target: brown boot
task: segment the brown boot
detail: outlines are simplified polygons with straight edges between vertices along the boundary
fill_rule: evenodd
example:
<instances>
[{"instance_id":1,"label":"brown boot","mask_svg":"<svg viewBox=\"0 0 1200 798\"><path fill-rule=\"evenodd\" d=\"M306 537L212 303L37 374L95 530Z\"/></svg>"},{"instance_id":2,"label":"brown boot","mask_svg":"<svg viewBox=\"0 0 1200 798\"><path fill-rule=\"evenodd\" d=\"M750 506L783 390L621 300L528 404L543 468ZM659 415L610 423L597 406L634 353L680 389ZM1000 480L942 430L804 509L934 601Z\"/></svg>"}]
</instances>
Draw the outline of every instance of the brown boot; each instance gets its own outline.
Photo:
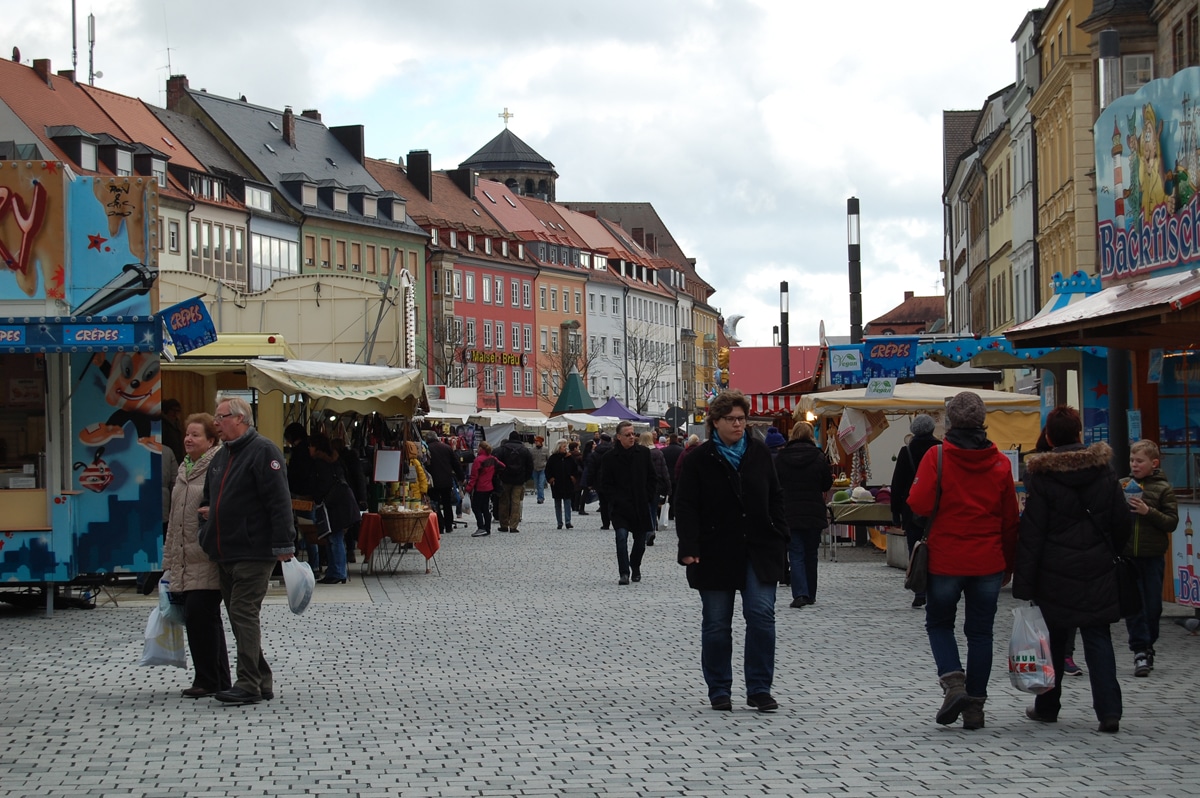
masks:
<instances>
[{"instance_id":1,"label":"brown boot","mask_svg":"<svg viewBox=\"0 0 1200 798\"><path fill-rule=\"evenodd\" d=\"M936 723L943 725L947 725L957 721L968 700L965 688L965 674L961 671L953 671L939 677L939 683L942 687L944 692L944 701L936 716Z\"/></svg>"},{"instance_id":2,"label":"brown boot","mask_svg":"<svg viewBox=\"0 0 1200 798\"><path fill-rule=\"evenodd\" d=\"M985 727L984 708L985 698L973 697L968 697L967 702L961 712L964 730L975 730Z\"/></svg>"}]
</instances>

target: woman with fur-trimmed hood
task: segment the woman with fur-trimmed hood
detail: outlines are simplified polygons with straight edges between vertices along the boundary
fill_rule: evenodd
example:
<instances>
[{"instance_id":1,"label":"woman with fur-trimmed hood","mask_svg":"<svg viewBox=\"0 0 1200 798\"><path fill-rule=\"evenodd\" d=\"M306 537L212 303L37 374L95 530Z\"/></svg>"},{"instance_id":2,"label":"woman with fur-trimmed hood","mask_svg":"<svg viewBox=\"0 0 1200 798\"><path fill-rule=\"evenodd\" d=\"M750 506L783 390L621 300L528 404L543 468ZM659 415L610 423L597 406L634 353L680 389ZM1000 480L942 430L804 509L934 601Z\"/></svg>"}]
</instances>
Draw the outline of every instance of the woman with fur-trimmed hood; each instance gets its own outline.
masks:
<instances>
[{"instance_id":1,"label":"woman with fur-trimmed hood","mask_svg":"<svg viewBox=\"0 0 1200 798\"><path fill-rule=\"evenodd\" d=\"M1111 463L1112 449L1102 441L1085 448L1081 441L1082 424L1077 410L1059 406L1048 414L1044 433L1053 450L1026 458L1026 506L1021 521L1013 585L1014 598L1034 600L1041 609L1049 630L1056 686L1038 697L1025 714L1032 720L1055 723L1061 706L1061 684L1066 646L1078 626L1084 649L1095 712L1102 732L1117 732L1122 714L1122 695L1117 679L1110 625L1120 619L1114 555L1123 551L1132 530L1131 515Z\"/></svg>"}]
</instances>

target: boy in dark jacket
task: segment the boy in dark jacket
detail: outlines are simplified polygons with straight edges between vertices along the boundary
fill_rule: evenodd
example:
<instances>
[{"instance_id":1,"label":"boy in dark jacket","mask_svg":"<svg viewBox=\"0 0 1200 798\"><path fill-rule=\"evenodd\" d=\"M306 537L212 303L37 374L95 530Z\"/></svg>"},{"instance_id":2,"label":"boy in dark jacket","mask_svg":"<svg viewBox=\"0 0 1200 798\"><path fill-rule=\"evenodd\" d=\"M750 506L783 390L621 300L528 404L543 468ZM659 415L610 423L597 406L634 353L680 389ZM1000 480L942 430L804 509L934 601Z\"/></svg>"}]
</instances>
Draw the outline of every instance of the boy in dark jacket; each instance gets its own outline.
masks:
<instances>
[{"instance_id":1,"label":"boy in dark jacket","mask_svg":"<svg viewBox=\"0 0 1200 798\"><path fill-rule=\"evenodd\" d=\"M1178 523L1178 510L1173 488L1160 469L1160 453L1156 444L1148 440L1139 440L1130 447L1130 469L1132 478L1141 488L1141 497L1127 488L1126 493L1133 517L1133 533L1125 549L1125 554L1132 557L1136 567L1143 603L1142 613L1126 618L1129 648L1134 654L1134 676L1147 677L1154 667L1154 645L1159 635L1159 624L1162 611L1162 590L1165 566L1165 554L1169 548L1171 536Z\"/></svg>"},{"instance_id":2,"label":"boy in dark jacket","mask_svg":"<svg viewBox=\"0 0 1200 798\"><path fill-rule=\"evenodd\" d=\"M800 608L815 603L817 583L817 566L820 541L823 530L829 525L824 495L832 486L833 477L827 457L815 444L813 426L806 422L795 422L789 440L776 455L775 466L782 487L790 537L789 554L791 573L792 608Z\"/></svg>"}]
</instances>

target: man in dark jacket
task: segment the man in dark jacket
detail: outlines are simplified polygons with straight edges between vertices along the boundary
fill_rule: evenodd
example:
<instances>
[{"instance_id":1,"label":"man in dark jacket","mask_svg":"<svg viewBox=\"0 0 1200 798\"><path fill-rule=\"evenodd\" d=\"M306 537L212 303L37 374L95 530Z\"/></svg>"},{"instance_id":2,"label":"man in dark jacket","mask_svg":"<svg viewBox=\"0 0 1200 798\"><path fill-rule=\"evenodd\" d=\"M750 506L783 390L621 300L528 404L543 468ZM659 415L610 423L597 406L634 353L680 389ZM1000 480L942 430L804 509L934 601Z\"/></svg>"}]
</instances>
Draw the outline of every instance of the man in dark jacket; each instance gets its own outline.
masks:
<instances>
[{"instance_id":1,"label":"man in dark jacket","mask_svg":"<svg viewBox=\"0 0 1200 798\"><path fill-rule=\"evenodd\" d=\"M941 443L934 435L935 423L933 418L926 414L916 414L910 423L911 440L898 454L890 486L891 496L891 509L894 525L903 528L906 536L908 552L910 556L915 545L925 534L925 519L915 517L908 503L908 498L917 469L926 453ZM926 604L926 593L920 592L915 594L911 606L916 609Z\"/></svg>"},{"instance_id":2,"label":"man in dark jacket","mask_svg":"<svg viewBox=\"0 0 1200 798\"><path fill-rule=\"evenodd\" d=\"M430 497L437 503L440 528L443 534L454 530L455 506L453 495L455 480L461 481L463 477L461 465L453 450L439 439L433 430L427 430L424 435L429 454Z\"/></svg>"},{"instance_id":3,"label":"man in dark jacket","mask_svg":"<svg viewBox=\"0 0 1200 798\"><path fill-rule=\"evenodd\" d=\"M760 711L774 711L779 705L771 695L775 655L775 594L783 573L788 534L783 494L771 455L765 444L745 434L750 402L738 391L727 391L718 395L708 407L709 440L690 451L683 459L677 493L678 562L686 566L689 585L700 592L702 607L702 637L701 664L713 710L732 710L732 619L736 593L740 590L746 626L744 665L748 703Z\"/></svg>"},{"instance_id":4,"label":"man in dark jacket","mask_svg":"<svg viewBox=\"0 0 1200 798\"><path fill-rule=\"evenodd\" d=\"M516 533L522 517L522 506L525 484L533 474L533 458L528 448L523 444L519 433L513 430L505 442L495 449L495 456L504 466L500 473L499 522L499 531Z\"/></svg>"},{"instance_id":5,"label":"man in dark jacket","mask_svg":"<svg viewBox=\"0 0 1200 798\"><path fill-rule=\"evenodd\" d=\"M1025 714L1032 720L1055 723L1061 706L1061 685L1066 647L1077 626L1083 643L1094 708L1101 732L1117 733L1123 708L1109 626L1122 616L1114 555L1123 551L1133 531L1130 510L1110 463L1113 451L1102 441L1085 448L1080 441L1082 424L1077 410L1058 406L1047 415L1045 434L1054 451L1030 455L1026 461L1026 505L1020 523L1012 590L1013 598L1037 601L1047 625L1055 678L1055 688L1039 695Z\"/></svg>"},{"instance_id":6,"label":"man in dark jacket","mask_svg":"<svg viewBox=\"0 0 1200 798\"><path fill-rule=\"evenodd\" d=\"M274 698L272 672L261 650L260 611L276 561L289 561L294 553L295 532L283 453L273 442L262 436L252 427L252 411L245 401L237 397L220 401L212 418L224 444L210 462L198 514L206 521L199 533L199 544L217 564L222 595L237 644L237 680L232 688L217 693L216 698L225 703L253 703Z\"/></svg>"},{"instance_id":7,"label":"man in dark jacket","mask_svg":"<svg viewBox=\"0 0 1200 798\"><path fill-rule=\"evenodd\" d=\"M684 450L677 434L672 433L668 439L668 444L662 450L665 463L671 478L667 522L673 521L675 516L675 508L674 495L677 482L677 467L678 461Z\"/></svg>"},{"instance_id":8,"label":"man in dark jacket","mask_svg":"<svg viewBox=\"0 0 1200 798\"><path fill-rule=\"evenodd\" d=\"M585 480L587 487L597 489L599 507L602 523L601 530L608 530L610 526L610 520L608 498L602 486L604 457L613 449L611 436L607 433L600 433L599 441L593 448L591 453L586 459Z\"/></svg>"},{"instance_id":9,"label":"man in dark jacket","mask_svg":"<svg viewBox=\"0 0 1200 798\"><path fill-rule=\"evenodd\" d=\"M617 443L604 456L601 472L600 494L608 498L607 515L615 531L615 537L620 585L628 585L631 579L636 582L641 580L640 564L646 547L647 535L654 529L650 509L653 502L656 506L658 481L652 463L649 449L637 443L637 436L631 421L618 422L616 433ZM633 547L630 553L628 539L631 532L633 537Z\"/></svg>"}]
</instances>

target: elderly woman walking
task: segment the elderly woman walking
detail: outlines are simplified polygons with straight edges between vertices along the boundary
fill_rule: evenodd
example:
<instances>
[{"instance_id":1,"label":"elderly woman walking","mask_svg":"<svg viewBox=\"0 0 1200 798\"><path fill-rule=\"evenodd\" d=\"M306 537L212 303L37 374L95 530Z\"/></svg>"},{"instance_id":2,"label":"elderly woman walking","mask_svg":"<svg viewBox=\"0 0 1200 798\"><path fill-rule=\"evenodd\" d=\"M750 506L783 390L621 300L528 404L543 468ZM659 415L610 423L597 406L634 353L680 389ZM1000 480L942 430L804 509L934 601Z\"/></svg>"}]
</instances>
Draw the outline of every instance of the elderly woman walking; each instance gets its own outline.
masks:
<instances>
[{"instance_id":1,"label":"elderly woman walking","mask_svg":"<svg viewBox=\"0 0 1200 798\"><path fill-rule=\"evenodd\" d=\"M740 591L745 622L744 671L748 704L759 711L774 711L779 705L771 694L775 657L775 588L783 575L788 533L783 494L769 449L745 433L750 404L741 392L731 391L718 395L709 406L707 424L709 439L682 458L677 493L678 562L686 567L689 586L699 591L702 606L701 665L713 710L732 710L732 619L736 594Z\"/></svg>"},{"instance_id":2,"label":"elderly woman walking","mask_svg":"<svg viewBox=\"0 0 1200 798\"><path fill-rule=\"evenodd\" d=\"M1014 598L1036 600L1047 623L1055 680L1053 689L1036 697L1034 705L1025 711L1030 720L1055 723L1061 706L1061 685L1066 649L1078 629L1083 643L1094 708L1101 732L1117 733L1123 709L1109 625L1121 619L1113 555L1123 550L1132 533L1132 516L1111 464L1112 450L1102 441L1085 448L1081 442L1082 423L1077 410L1058 406L1048 414L1044 433L1053 450L1027 457L1025 483L1028 498L1021 523L1013 587Z\"/></svg>"},{"instance_id":3,"label":"elderly woman walking","mask_svg":"<svg viewBox=\"0 0 1200 798\"><path fill-rule=\"evenodd\" d=\"M1011 578L1017 540L1018 510L1010 462L987 438L985 428L986 410L979 395L965 390L948 401L946 413L950 426L942 446L926 453L919 465L907 501L913 513L927 517L936 514L928 531L929 567L925 626L945 698L935 718L938 724L949 725L962 715L964 729L982 728L993 655L993 627L1000 588ZM967 642L967 664L964 672L955 635L957 603L965 596L963 631Z\"/></svg>"}]
</instances>

